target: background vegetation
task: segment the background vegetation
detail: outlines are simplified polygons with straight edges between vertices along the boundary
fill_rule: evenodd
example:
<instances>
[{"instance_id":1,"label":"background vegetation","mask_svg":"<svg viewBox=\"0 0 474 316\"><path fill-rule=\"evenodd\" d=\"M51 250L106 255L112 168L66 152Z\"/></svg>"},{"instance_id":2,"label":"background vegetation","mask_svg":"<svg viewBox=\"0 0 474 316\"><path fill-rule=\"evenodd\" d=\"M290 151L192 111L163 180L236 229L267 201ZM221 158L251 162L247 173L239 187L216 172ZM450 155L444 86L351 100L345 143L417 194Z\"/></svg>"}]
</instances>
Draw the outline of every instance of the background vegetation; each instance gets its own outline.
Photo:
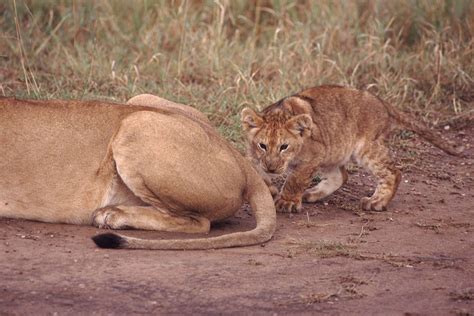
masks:
<instances>
[{"instance_id":1,"label":"background vegetation","mask_svg":"<svg viewBox=\"0 0 474 316\"><path fill-rule=\"evenodd\" d=\"M217 1L87 0L5 0L0 2L0 95L34 98L59 98L124 100L139 93L153 93L178 102L192 105L205 112L227 138L237 142L241 141L238 113L244 105L260 108L284 96L308 87L325 83L349 85L370 90L394 104L435 123L442 119L472 114L474 104L474 0L439 0L283 1L255 1L223 0Z\"/></svg>"}]
</instances>

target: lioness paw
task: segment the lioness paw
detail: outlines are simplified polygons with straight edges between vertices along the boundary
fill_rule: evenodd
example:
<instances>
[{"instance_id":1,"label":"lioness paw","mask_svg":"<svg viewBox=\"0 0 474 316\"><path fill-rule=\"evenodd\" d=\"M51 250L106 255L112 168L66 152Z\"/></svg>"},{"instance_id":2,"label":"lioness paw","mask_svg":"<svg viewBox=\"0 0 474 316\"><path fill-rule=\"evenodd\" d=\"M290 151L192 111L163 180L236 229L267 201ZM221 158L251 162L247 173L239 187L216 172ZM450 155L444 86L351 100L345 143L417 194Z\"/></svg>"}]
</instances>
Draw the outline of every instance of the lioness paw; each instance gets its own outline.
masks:
<instances>
[{"instance_id":1,"label":"lioness paw","mask_svg":"<svg viewBox=\"0 0 474 316\"><path fill-rule=\"evenodd\" d=\"M301 198L294 197L294 198L283 197L282 195L277 196L277 197L275 202L276 208L278 212L287 213L297 213L301 210L302 206L302 202Z\"/></svg>"},{"instance_id":2,"label":"lioness paw","mask_svg":"<svg viewBox=\"0 0 474 316\"><path fill-rule=\"evenodd\" d=\"M92 219L93 225L103 229L117 229L124 228L124 226L121 222L121 216L123 213L123 211L115 207L106 207L95 210L92 215Z\"/></svg>"}]
</instances>

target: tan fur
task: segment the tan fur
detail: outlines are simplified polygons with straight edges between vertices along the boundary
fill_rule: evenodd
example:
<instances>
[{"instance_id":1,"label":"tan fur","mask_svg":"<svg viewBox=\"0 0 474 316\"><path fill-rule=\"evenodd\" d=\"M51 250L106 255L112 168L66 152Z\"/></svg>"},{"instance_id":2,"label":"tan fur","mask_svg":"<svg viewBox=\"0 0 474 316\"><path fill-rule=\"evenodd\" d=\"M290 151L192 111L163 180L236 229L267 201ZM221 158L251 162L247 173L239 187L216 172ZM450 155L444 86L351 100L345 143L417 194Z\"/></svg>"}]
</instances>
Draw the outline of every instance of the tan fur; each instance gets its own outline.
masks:
<instances>
[{"instance_id":1,"label":"tan fur","mask_svg":"<svg viewBox=\"0 0 474 316\"><path fill-rule=\"evenodd\" d=\"M277 210L288 212L300 210L302 201L314 202L323 198L334 192L347 181L347 173L344 167L351 159L372 172L378 180L378 185L372 197L361 199L362 209L379 211L384 210L395 194L401 178L400 171L396 169L384 144L384 138L396 123L414 131L448 153L456 155L462 151L443 139L419 122L392 107L368 92L339 86L322 86L305 90L295 95L283 99L267 107L259 114L248 108L244 109L241 114L242 126L247 135L249 154L257 168L269 174L279 174L289 171L284 185L276 198ZM316 172L322 173L323 180L313 188L307 188Z\"/></svg>"},{"instance_id":2,"label":"tan fur","mask_svg":"<svg viewBox=\"0 0 474 316\"><path fill-rule=\"evenodd\" d=\"M0 217L19 218L58 223L87 224L114 229L129 228L185 232L209 232L210 223L233 215L245 200L249 202L256 216L257 226L254 230L215 237L183 240L144 240L116 235L106 235L120 241L117 245L97 244L108 247L158 249L203 249L241 246L261 243L270 239L275 229L275 209L272 198L267 187L250 164L214 130L205 116L195 109L150 95L142 95L131 99L128 106L101 102L65 101L24 101L11 98L0 98ZM107 240L99 236L98 240Z\"/></svg>"}]
</instances>

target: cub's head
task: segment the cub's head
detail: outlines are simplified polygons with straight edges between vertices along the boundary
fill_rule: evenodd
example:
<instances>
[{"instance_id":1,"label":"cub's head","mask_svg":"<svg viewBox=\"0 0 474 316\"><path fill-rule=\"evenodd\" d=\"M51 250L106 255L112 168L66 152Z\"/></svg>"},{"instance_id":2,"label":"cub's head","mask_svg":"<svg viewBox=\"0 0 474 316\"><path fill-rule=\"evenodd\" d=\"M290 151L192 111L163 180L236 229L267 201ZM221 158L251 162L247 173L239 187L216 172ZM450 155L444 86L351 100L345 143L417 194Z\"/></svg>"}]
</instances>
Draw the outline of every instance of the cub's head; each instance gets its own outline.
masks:
<instances>
[{"instance_id":1,"label":"cub's head","mask_svg":"<svg viewBox=\"0 0 474 316\"><path fill-rule=\"evenodd\" d=\"M280 174L285 172L289 164L299 153L305 140L311 135L312 120L310 114L291 115L283 111L277 111L266 114L259 114L249 108L244 108L241 113L241 121L242 127L246 134L250 153L254 159L258 162L263 170L268 173Z\"/></svg>"}]
</instances>

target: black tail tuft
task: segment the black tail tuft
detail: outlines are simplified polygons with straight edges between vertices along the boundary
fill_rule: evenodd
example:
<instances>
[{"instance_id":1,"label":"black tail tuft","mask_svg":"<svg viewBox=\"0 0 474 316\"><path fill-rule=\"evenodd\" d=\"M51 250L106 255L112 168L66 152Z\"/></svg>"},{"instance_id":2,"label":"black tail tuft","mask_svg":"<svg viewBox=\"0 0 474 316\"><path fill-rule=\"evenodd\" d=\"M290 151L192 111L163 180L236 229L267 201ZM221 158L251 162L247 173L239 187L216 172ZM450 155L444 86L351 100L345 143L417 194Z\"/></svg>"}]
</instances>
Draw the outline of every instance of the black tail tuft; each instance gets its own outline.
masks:
<instances>
[{"instance_id":1,"label":"black tail tuft","mask_svg":"<svg viewBox=\"0 0 474 316\"><path fill-rule=\"evenodd\" d=\"M125 240L121 237L115 234L111 233L104 233L106 234L102 234L92 237L92 239L98 247L103 248L122 248L125 243Z\"/></svg>"}]
</instances>

